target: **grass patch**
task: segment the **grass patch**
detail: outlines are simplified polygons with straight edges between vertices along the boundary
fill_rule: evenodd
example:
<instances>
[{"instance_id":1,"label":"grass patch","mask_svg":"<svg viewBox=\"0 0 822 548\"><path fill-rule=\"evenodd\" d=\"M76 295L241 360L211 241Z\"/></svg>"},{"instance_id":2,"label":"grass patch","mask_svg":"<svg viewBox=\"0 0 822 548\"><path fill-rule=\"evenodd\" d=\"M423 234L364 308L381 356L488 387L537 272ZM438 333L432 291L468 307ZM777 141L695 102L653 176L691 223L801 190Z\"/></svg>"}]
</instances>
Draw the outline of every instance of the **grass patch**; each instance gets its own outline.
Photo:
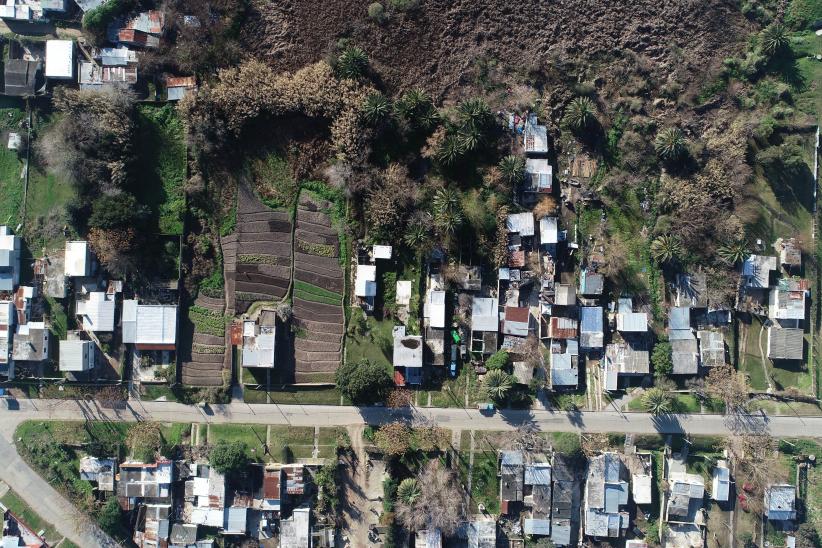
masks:
<instances>
[{"instance_id":1,"label":"grass patch","mask_svg":"<svg viewBox=\"0 0 822 548\"><path fill-rule=\"evenodd\" d=\"M46 312L51 323L51 328L50 330L54 337L60 340L65 340L67 335L68 323L68 318L65 309L62 304L52 297L46 296L45 298Z\"/></svg>"},{"instance_id":2,"label":"grass patch","mask_svg":"<svg viewBox=\"0 0 822 548\"><path fill-rule=\"evenodd\" d=\"M358 362L366 359L372 362L388 365L392 365L393 353L393 321L387 320L380 321L372 316L365 317L360 309L356 308L352 311L345 345L346 359L350 362Z\"/></svg>"},{"instance_id":3,"label":"grass patch","mask_svg":"<svg viewBox=\"0 0 822 548\"><path fill-rule=\"evenodd\" d=\"M194 305L190 307L188 315L195 327L196 332L217 336L225 336L225 331L226 325L230 322L231 318L205 308Z\"/></svg>"},{"instance_id":4,"label":"grass patch","mask_svg":"<svg viewBox=\"0 0 822 548\"><path fill-rule=\"evenodd\" d=\"M4 196L0 203L0 223L8 225L13 229L20 221L21 208L23 203L24 181L21 177L23 163L19 159L16 151L10 150L5 146L0 146L0 195Z\"/></svg>"},{"instance_id":5,"label":"grass patch","mask_svg":"<svg viewBox=\"0 0 822 548\"><path fill-rule=\"evenodd\" d=\"M336 387L332 386L315 387L309 386L286 386L279 389L270 391L269 395L272 403L281 404L322 405L340 405L341 397L341 393Z\"/></svg>"},{"instance_id":6,"label":"grass patch","mask_svg":"<svg viewBox=\"0 0 822 548\"><path fill-rule=\"evenodd\" d=\"M306 292L302 290L294 290L294 297L301 299L305 301L331 305L341 305L341 299L339 296L335 297L328 297Z\"/></svg>"},{"instance_id":7,"label":"grass patch","mask_svg":"<svg viewBox=\"0 0 822 548\"><path fill-rule=\"evenodd\" d=\"M300 239L296 239L296 246L299 251L309 254L325 257L333 257L336 253L336 248L332 245L309 242Z\"/></svg>"},{"instance_id":8,"label":"grass patch","mask_svg":"<svg viewBox=\"0 0 822 548\"><path fill-rule=\"evenodd\" d=\"M176 401L177 398L173 390L167 384L143 384L141 386L142 392L141 399L153 401L163 397L165 397L166 401Z\"/></svg>"},{"instance_id":9,"label":"grass patch","mask_svg":"<svg viewBox=\"0 0 822 548\"><path fill-rule=\"evenodd\" d=\"M259 425L215 424L209 426L208 433L208 444L213 445L221 441L232 443L242 442L246 444L248 456L255 460L263 460L264 454L264 447L266 439L266 427Z\"/></svg>"},{"instance_id":10,"label":"grass patch","mask_svg":"<svg viewBox=\"0 0 822 548\"><path fill-rule=\"evenodd\" d=\"M296 201L299 189L297 182L294 178L287 160L282 156L276 153L272 153L262 158L255 158L249 162L248 168L255 185L255 189L260 199L264 204L273 209L291 209Z\"/></svg>"},{"instance_id":11,"label":"grass patch","mask_svg":"<svg viewBox=\"0 0 822 548\"><path fill-rule=\"evenodd\" d=\"M472 502L478 505L481 503L490 514L497 514L499 511L499 479L497 475L497 455L489 451L474 452L474 462L472 474L472 483L471 494Z\"/></svg>"},{"instance_id":12,"label":"grass patch","mask_svg":"<svg viewBox=\"0 0 822 548\"><path fill-rule=\"evenodd\" d=\"M164 234L181 234L183 230L183 220L185 212L185 198L183 188L187 170L186 149L183 126L173 106L169 104L161 106L142 104L137 107L136 123L137 127L136 135L137 177L141 184L134 189L139 202L150 206L157 218L159 231Z\"/></svg>"},{"instance_id":13,"label":"grass patch","mask_svg":"<svg viewBox=\"0 0 822 548\"><path fill-rule=\"evenodd\" d=\"M341 300L341 296L340 294L302 281L294 280L294 284L295 290L313 295Z\"/></svg>"}]
</instances>

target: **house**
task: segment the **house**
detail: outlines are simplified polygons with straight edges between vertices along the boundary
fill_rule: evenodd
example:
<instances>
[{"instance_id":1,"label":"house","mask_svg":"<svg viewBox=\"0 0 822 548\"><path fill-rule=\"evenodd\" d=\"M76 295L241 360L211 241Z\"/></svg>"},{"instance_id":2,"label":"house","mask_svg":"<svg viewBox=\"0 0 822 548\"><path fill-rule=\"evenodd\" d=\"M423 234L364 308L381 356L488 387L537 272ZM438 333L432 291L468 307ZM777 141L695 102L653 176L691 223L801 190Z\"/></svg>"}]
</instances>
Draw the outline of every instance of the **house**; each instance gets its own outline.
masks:
<instances>
[{"instance_id":1,"label":"house","mask_svg":"<svg viewBox=\"0 0 822 548\"><path fill-rule=\"evenodd\" d=\"M548 324L548 337L553 340L566 339L576 339L578 334L578 322L575 318L571 318L554 315L550 317Z\"/></svg>"},{"instance_id":2,"label":"house","mask_svg":"<svg viewBox=\"0 0 822 548\"><path fill-rule=\"evenodd\" d=\"M154 503L144 502L139 504L135 518L132 540L135 545L139 547L152 548L156 546L166 546L170 531L171 504L166 503Z\"/></svg>"},{"instance_id":3,"label":"house","mask_svg":"<svg viewBox=\"0 0 822 548\"><path fill-rule=\"evenodd\" d=\"M443 544L442 542L443 538L442 531L438 528L429 528L431 529L421 530L416 532L415 539L414 548L442 548Z\"/></svg>"},{"instance_id":4,"label":"house","mask_svg":"<svg viewBox=\"0 0 822 548\"><path fill-rule=\"evenodd\" d=\"M43 321L38 322L29 322L18 325L13 340L12 359L16 362L30 362L34 363L46 361L49 356L50 333L49 328Z\"/></svg>"},{"instance_id":5,"label":"house","mask_svg":"<svg viewBox=\"0 0 822 548\"><path fill-rule=\"evenodd\" d=\"M193 476L185 482L183 513L184 522L207 527L222 528L225 520L225 506L226 488L224 475L218 472L214 468L204 464L189 464L189 469Z\"/></svg>"},{"instance_id":6,"label":"house","mask_svg":"<svg viewBox=\"0 0 822 548\"><path fill-rule=\"evenodd\" d=\"M583 268L580 273L580 279L579 294L583 296L598 296L603 294L604 286L604 279L603 275L593 270Z\"/></svg>"},{"instance_id":7,"label":"house","mask_svg":"<svg viewBox=\"0 0 822 548\"><path fill-rule=\"evenodd\" d=\"M45 538L41 536L28 524L4 505L0 504L3 514L3 525L2 538L0 538L0 545L4 548L9 548L21 546L28 548L49 548Z\"/></svg>"},{"instance_id":8,"label":"house","mask_svg":"<svg viewBox=\"0 0 822 548\"><path fill-rule=\"evenodd\" d=\"M680 338L693 338L693 332L690 321L690 307L684 306L682 307L672 307L669 312L668 328L669 338L673 339Z\"/></svg>"},{"instance_id":9,"label":"house","mask_svg":"<svg viewBox=\"0 0 822 548\"><path fill-rule=\"evenodd\" d=\"M13 234L9 227L4 225L0 227L0 292L12 292L19 283L19 279L21 266L21 241L19 236Z\"/></svg>"},{"instance_id":10,"label":"house","mask_svg":"<svg viewBox=\"0 0 822 548\"><path fill-rule=\"evenodd\" d=\"M196 82L196 78L193 76L187 76L183 77L177 76L167 76L165 79L167 101L177 101L181 100L187 95L195 91L197 87Z\"/></svg>"},{"instance_id":11,"label":"house","mask_svg":"<svg viewBox=\"0 0 822 548\"><path fill-rule=\"evenodd\" d=\"M586 484L585 489L585 534L592 537L609 538L616 538L621 537L627 528L629 521L629 516L624 507L628 504L629 488L628 482L623 479L625 475L624 466L618 454L611 452L607 452L596 456L589 458Z\"/></svg>"},{"instance_id":12,"label":"house","mask_svg":"<svg viewBox=\"0 0 822 548\"><path fill-rule=\"evenodd\" d=\"M106 89L112 89L136 84L138 80L137 65L119 66L107 66L88 61L81 61L79 64L78 81L80 89L98 91Z\"/></svg>"},{"instance_id":13,"label":"house","mask_svg":"<svg viewBox=\"0 0 822 548\"><path fill-rule=\"evenodd\" d=\"M555 288L554 305L561 306L576 306L576 293L573 286L570 284L556 284Z\"/></svg>"},{"instance_id":14,"label":"house","mask_svg":"<svg viewBox=\"0 0 822 548\"><path fill-rule=\"evenodd\" d=\"M554 389L569 388L576 388L579 381L579 372L578 363L579 347L578 342L574 339L569 339L565 341L552 341L550 357L550 370L551 386Z\"/></svg>"},{"instance_id":15,"label":"house","mask_svg":"<svg viewBox=\"0 0 822 548\"><path fill-rule=\"evenodd\" d=\"M495 548L497 537L496 531L497 525L496 521L493 517L484 515L477 515L469 518L469 520L459 526L455 534L457 538L466 543L467 548Z\"/></svg>"},{"instance_id":16,"label":"house","mask_svg":"<svg viewBox=\"0 0 822 548\"><path fill-rule=\"evenodd\" d=\"M424 339L425 345L423 349L423 361L425 365L442 366L445 364L445 347L446 331L442 329L427 327L424 332Z\"/></svg>"},{"instance_id":17,"label":"house","mask_svg":"<svg viewBox=\"0 0 822 548\"><path fill-rule=\"evenodd\" d=\"M404 382L396 384L401 385L408 384L416 385L422 383L423 347L423 340L421 336L408 336L403 334L395 333L394 337L393 352L393 364L395 371L395 379L401 378ZM399 372L400 377L396 376Z\"/></svg>"},{"instance_id":18,"label":"house","mask_svg":"<svg viewBox=\"0 0 822 548\"><path fill-rule=\"evenodd\" d=\"M550 538L555 546L575 546L576 544L580 512L580 494L579 485L575 473L575 464L571 457L558 453L554 453L552 461L552 490L551 513L551 525Z\"/></svg>"},{"instance_id":19,"label":"house","mask_svg":"<svg viewBox=\"0 0 822 548\"><path fill-rule=\"evenodd\" d=\"M46 40L45 67L45 74L46 78L58 80L74 80L74 42L71 40Z\"/></svg>"},{"instance_id":20,"label":"house","mask_svg":"<svg viewBox=\"0 0 822 548\"><path fill-rule=\"evenodd\" d=\"M42 85L41 79L42 67L41 61L37 60L13 59L9 59L5 62L4 71L4 93L9 96L29 97L35 95L36 90Z\"/></svg>"},{"instance_id":21,"label":"house","mask_svg":"<svg viewBox=\"0 0 822 548\"><path fill-rule=\"evenodd\" d=\"M770 521L785 522L793 521L797 518L796 497L796 490L795 486L788 484L774 484L767 487L764 494L765 510L765 515Z\"/></svg>"},{"instance_id":22,"label":"house","mask_svg":"<svg viewBox=\"0 0 822 548\"><path fill-rule=\"evenodd\" d=\"M668 482L668 498L666 506L666 519L669 523L704 524L704 519L701 512L704 506L704 481L701 475L677 471L669 473Z\"/></svg>"},{"instance_id":23,"label":"house","mask_svg":"<svg viewBox=\"0 0 822 548\"><path fill-rule=\"evenodd\" d=\"M509 233L518 235L521 237L533 237L535 233L534 215L530 212L524 212L522 213L508 214L506 221L506 227Z\"/></svg>"},{"instance_id":24,"label":"house","mask_svg":"<svg viewBox=\"0 0 822 548\"><path fill-rule=\"evenodd\" d=\"M76 299L75 311L81 321L83 330L97 332L114 332L115 304L115 300L114 295L103 291L91 291L84 295L78 292Z\"/></svg>"},{"instance_id":25,"label":"house","mask_svg":"<svg viewBox=\"0 0 822 548\"><path fill-rule=\"evenodd\" d=\"M284 489L285 483L283 476L283 469L279 466L256 464L253 466L261 473L262 477L258 487L253 496L252 508L264 511L280 511L282 507L284 495L286 494Z\"/></svg>"},{"instance_id":26,"label":"house","mask_svg":"<svg viewBox=\"0 0 822 548\"><path fill-rule=\"evenodd\" d=\"M545 216L540 219L540 244L545 245L550 245L557 244L559 240L558 225L558 221L557 217L551 217Z\"/></svg>"},{"instance_id":27,"label":"house","mask_svg":"<svg viewBox=\"0 0 822 548\"><path fill-rule=\"evenodd\" d=\"M500 501L502 514L509 514L511 503L522 503L524 496L524 454L520 451L508 450L499 452Z\"/></svg>"},{"instance_id":28,"label":"house","mask_svg":"<svg viewBox=\"0 0 822 548\"><path fill-rule=\"evenodd\" d=\"M539 125L537 117L535 113L530 113L526 120L523 137L523 145L527 156L543 155L548 153L548 142L547 127L543 125Z\"/></svg>"},{"instance_id":29,"label":"house","mask_svg":"<svg viewBox=\"0 0 822 548\"><path fill-rule=\"evenodd\" d=\"M481 290L482 281L481 270L479 266L468 266L460 263L456 268L453 277L453 281L460 290L467 292L475 292Z\"/></svg>"},{"instance_id":30,"label":"house","mask_svg":"<svg viewBox=\"0 0 822 548\"><path fill-rule=\"evenodd\" d=\"M12 0L11 2L0 5L0 18L4 19L29 22L40 19L41 15L40 13L35 13L30 4L17 4Z\"/></svg>"},{"instance_id":31,"label":"house","mask_svg":"<svg viewBox=\"0 0 822 548\"><path fill-rule=\"evenodd\" d=\"M699 359L698 344L695 338L689 339L675 339L670 341L672 352L672 366L671 375L694 375L698 374L699 364Z\"/></svg>"},{"instance_id":32,"label":"house","mask_svg":"<svg viewBox=\"0 0 822 548\"><path fill-rule=\"evenodd\" d=\"M294 509L290 517L280 519L280 546L292 548L310 548L310 516L311 512L310 508L306 504Z\"/></svg>"},{"instance_id":33,"label":"house","mask_svg":"<svg viewBox=\"0 0 822 548\"><path fill-rule=\"evenodd\" d=\"M396 288L395 303L399 306L409 307L412 295L412 282L409 280L398 280L396 284Z\"/></svg>"},{"instance_id":34,"label":"house","mask_svg":"<svg viewBox=\"0 0 822 548\"><path fill-rule=\"evenodd\" d=\"M90 456L85 456L80 459L79 467L80 479L96 483L100 491L112 492L114 489L114 477L116 466L114 459L107 459Z\"/></svg>"},{"instance_id":35,"label":"house","mask_svg":"<svg viewBox=\"0 0 822 548\"><path fill-rule=\"evenodd\" d=\"M744 260L742 267L742 274L746 288L767 289L770 285L770 279L771 273L777 269L777 258L772 256L764 256L752 254Z\"/></svg>"},{"instance_id":36,"label":"house","mask_svg":"<svg viewBox=\"0 0 822 548\"><path fill-rule=\"evenodd\" d=\"M491 354L497 350L498 342L499 319L498 302L498 298L485 298L475 297L472 299L471 318L471 351L485 354Z\"/></svg>"},{"instance_id":37,"label":"house","mask_svg":"<svg viewBox=\"0 0 822 548\"><path fill-rule=\"evenodd\" d=\"M445 328L445 317L446 305L445 307L446 292L442 290L428 290L424 304L424 316L428 321L428 326L436 328Z\"/></svg>"},{"instance_id":38,"label":"house","mask_svg":"<svg viewBox=\"0 0 822 548\"><path fill-rule=\"evenodd\" d=\"M714 468L712 472L712 483L711 498L716 501L721 502L726 502L729 500L730 492L730 472L726 460L719 460Z\"/></svg>"},{"instance_id":39,"label":"house","mask_svg":"<svg viewBox=\"0 0 822 548\"><path fill-rule=\"evenodd\" d=\"M719 331L705 330L701 330L697 332L697 339L699 340L700 358L701 365L704 367L710 367L725 365L725 347L723 334Z\"/></svg>"},{"instance_id":40,"label":"house","mask_svg":"<svg viewBox=\"0 0 822 548\"><path fill-rule=\"evenodd\" d=\"M806 316L806 298L810 285L808 280L796 278L783 278L778 280L777 285L770 290L769 295L769 310L768 315L770 319L783 320L804 320Z\"/></svg>"},{"instance_id":41,"label":"house","mask_svg":"<svg viewBox=\"0 0 822 548\"><path fill-rule=\"evenodd\" d=\"M200 548L197 546L198 530L198 526L192 524L174 523L172 526L169 539L171 546L181 546L187 548L195 547Z\"/></svg>"},{"instance_id":42,"label":"house","mask_svg":"<svg viewBox=\"0 0 822 548\"><path fill-rule=\"evenodd\" d=\"M253 321L245 320L243 324L242 353L242 367L249 367L274 368L276 361L276 326L262 326Z\"/></svg>"},{"instance_id":43,"label":"house","mask_svg":"<svg viewBox=\"0 0 822 548\"><path fill-rule=\"evenodd\" d=\"M59 341L59 370L65 372L83 372L88 371L94 368L96 359L95 345L92 341L86 340L75 339L71 340L63 340Z\"/></svg>"},{"instance_id":44,"label":"house","mask_svg":"<svg viewBox=\"0 0 822 548\"><path fill-rule=\"evenodd\" d=\"M799 244L795 238L790 238L786 239L783 239L778 243L780 264L789 271L798 271L801 267L801 251Z\"/></svg>"},{"instance_id":45,"label":"house","mask_svg":"<svg viewBox=\"0 0 822 548\"><path fill-rule=\"evenodd\" d=\"M526 511L522 521L523 533L532 536L549 536L551 528L551 497L552 493L551 466L547 461L526 463L524 470L524 493L523 500Z\"/></svg>"},{"instance_id":46,"label":"house","mask_svg":"<svg viewBox=\"0 0 822 548\"><path fill-rule=\"evenodd\" d=\"M174 350L176 346L177 312L177 305L139 304L137 300L128 299L123 301L122 324L122 342L135 345L138 350Z\"/></svg>"},{"instance_id":47,"label":"house","mask_svg":"<svg viewBox=\"0 0 822 548\"><path fill-rule=\"evenodd\" d=\"M92 262L89 247L87 241L67 241L65 245L65 255L64 270L65 276L72 277L86 277L92 275Z\"/></svg>"},{"instance_id":48,"label":"house","mask_svg":"<svg viewBox=\"0 0 822 548\"><path fill-rule=\"evenodd\" d=\"M367 312L372 312L374 308L374 303L377 292L376 273L376 265L358 264L356 269L355 282L355 295L363 309Z\"/></svg>"},{"instance_id":49,"label":"house","mask_svg":"<svg viewBox=\"0 0 822 548\"><path fill-rule=\"evenodd\" d=\"M11 358L12 352L13 328L15 320L14 303L11 301L0 301L0 375L4 375L11 381L14 377L14 364Z\"/></svg>"},{"instance_id":50,"label":"house","mask_svg":"<svg viewBox=\"0 0 822 548\"><path fill-rule=\"evenodd\" d=\"M675 300L676 306L684 307L705 308L708 306L707 284L707 277L706 273L702 271L677 274L675 289Z\"/></svg>"},{"instance_id":51,"label":"house","mask_svg":"<svg viewBox=\"0 0 822 548\"><path fill-rule=\"evenodd\" d=\"M781 328L772 326L767 329L768 333L767 346L767 357L774 360L802 360L804 356L804 337L803 330L798 328Z\"/></svg>"},{"instance_id":52,"label":"house","mask_svg":"<svg viewBox=\"0 0 822 548\"><path fill-rule=\"evenodd\" d=\"M605 383L605 389L609 391L618 390L618 377L642 377L650 374L650 353L644 339L632 339L632 345L624 341L607 345L604 358L601 365L604 371Z\"/></svg>"},{"instance_id":53,"label":"house","mask_svg":"<svg viewBox=\"0 0 822 548\"><path fill-rule=\"evenodd\" d=\"M171 460L162 458L153 463L125 462L121 464L119 473L116 478L117 484L117 495L126 501L126 509L130 509L143 499L153 499L159 502L171 501L171 485L174 480L174 466Z\"/></svg>"},{"instance_id":54,"label":"house","mask_svg":"<svg viewBox=\"0 0 822 548\"><path fill-rule=\"evenodd\" d=\"M663 540L665 548L703 548L705 545L704 533L701 527L694 524L671 523L664 529Z\"/></svg>"},{"instance_id":55,"label":"house","mask_svg":"<svg viewBox=\"0 0 822 548\"><path fill-rule=\"evenodd\" d=\"M527 337L529 333L530 321L530 311L528 307L518 307L506 306L504 310L504 318L502 324L502 334L520 337Z\"/></svg>"},{"instance_id":56,"label":"house","mask_svg":"<svg viewBox=\"0 0 822 548\"><path fill-rule=\"evenodd\" d=\"M648 320L647 313L633 312L633 306L632 299L628 298L620 298L618 301L618 311L616 315L616 324L618 332L627 333L645 333L648 329Z\"/></svg>"},{"instance_id":57,"label":"house","mask_svg":"<svg viewBox=\"0 0 822 548\"><path fill-rule=\"evenodd\" d=\"M525 181L523 187L523 191L534 195L545 194L551 194L553 188L552 183L553 179L552 166L546 158L527 158L525 169Z\"/></svg>"},{"instance_id":58,"label":"house","mask_svg":"<svg viewBox=\"0 0 822 548\"><path fill-rule=\"evenodd\" d=\"M142 31L134 29L120 29L117 35L117 41L120 43L136 47L149 48L158 48L160 44L160 38Z\"/></svg>"},{"instance_id":59,"label":"house","mask_svg":"<svg viewBox=\"0 0 822 548\"><path fill-rule=\"evenodd\" d=\"M604 319L602 307L580 307L580 348L584 350L594 350L603 348L604 338Z\"/></svg>"}]
</instances>

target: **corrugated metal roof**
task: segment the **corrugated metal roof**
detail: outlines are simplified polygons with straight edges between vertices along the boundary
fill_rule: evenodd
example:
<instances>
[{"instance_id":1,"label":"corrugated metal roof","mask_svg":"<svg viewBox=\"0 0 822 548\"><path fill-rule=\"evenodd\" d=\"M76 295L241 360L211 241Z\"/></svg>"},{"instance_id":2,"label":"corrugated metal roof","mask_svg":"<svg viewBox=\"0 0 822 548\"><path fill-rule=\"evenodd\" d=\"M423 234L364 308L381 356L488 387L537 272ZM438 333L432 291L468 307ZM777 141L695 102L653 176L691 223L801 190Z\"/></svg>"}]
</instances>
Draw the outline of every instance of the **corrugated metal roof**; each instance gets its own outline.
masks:
<instances>
[{"instance_id":1,"label":"corrugated metal roof","mask_svg":"<svg viewBox=\"0 0 822 548\"><path fill-rule=\"evenodd\" d=\"M475 331L486 331L497 332L499 327L498 299L494 298L474 298L472 302L471 328Z\"/></svg>"}]
</instances>

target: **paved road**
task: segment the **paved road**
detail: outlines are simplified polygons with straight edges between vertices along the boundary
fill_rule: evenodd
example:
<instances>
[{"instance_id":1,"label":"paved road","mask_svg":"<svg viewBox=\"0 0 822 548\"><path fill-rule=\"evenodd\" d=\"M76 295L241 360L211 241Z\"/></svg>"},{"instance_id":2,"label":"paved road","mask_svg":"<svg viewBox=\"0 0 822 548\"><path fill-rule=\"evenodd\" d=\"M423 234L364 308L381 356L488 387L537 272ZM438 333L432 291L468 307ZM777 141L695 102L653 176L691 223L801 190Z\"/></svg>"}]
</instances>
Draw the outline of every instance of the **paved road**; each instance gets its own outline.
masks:
<instances>
[{"instance_id":1,"label":"paved road","mask_svg":"<svg viewBox=\"0 0 822 548\"><path fill-rule=\"evenodd\" d=\"M614 411L568 413L548 411L513 410L499 411L489 418L472 409L409 408L398 410L376 407L278 405L237 403L211 406L207 409L171 402L125 402L120 409L105 408L96 402L80 402L73 400L19 400L19 410L1 410L0 430L11 431L23 420L32 419L91 420L183 422L282 424L297 426L352 426L380 423L398 419L435 423L446 428L464 430L511 430L527 424L541 431L574 432L611 432L644 434L659 433L686 433L696 435L722 435L730 433L729 419L721 415L670 415L659 417L643 413L625 413ZM802 437L822 437L822 417L778 416L749 415L743 421L748 428L759 430L766 429L779 436Z\"/></svg>"}]
</instances>

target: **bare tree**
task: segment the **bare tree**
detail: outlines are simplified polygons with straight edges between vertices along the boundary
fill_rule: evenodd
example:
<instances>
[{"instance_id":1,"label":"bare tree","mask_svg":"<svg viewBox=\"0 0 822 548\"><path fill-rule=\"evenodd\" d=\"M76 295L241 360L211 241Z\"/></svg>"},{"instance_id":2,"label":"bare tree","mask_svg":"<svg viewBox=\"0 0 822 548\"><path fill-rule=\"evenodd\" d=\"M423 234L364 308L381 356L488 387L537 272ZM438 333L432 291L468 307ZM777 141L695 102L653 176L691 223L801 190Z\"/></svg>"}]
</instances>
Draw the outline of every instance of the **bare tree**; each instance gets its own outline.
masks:
<instances>
[{"instance_id":1,"label":"bare tree","mask_svg":"<svg viewBox=\"0 0 822 548\"><path fill-rule=\"evenodd\" d=\"M465 520L466 513L465 502L465 494L454 471L443 466L439 460L431 460L425 466L416 480L419 491L419 495L411 501L398 500L396 506L396 517L407 528L416 531L431 528L440 529L444 535L450 535L454 533L459 524Z\"/></svg>"},{"instance_id":2,"label":"bare tree","mask_svg":"<svg viewBox=\"0 0 822 548\"><path fill-rule=\"evenodd\" d=\"M726 407L726 414L735 415L744 411L748 403L750 390L746 376L729 365L713 367L706 378L705 391L708 396L722 400Z\"/></svg>"}]
</instances>

